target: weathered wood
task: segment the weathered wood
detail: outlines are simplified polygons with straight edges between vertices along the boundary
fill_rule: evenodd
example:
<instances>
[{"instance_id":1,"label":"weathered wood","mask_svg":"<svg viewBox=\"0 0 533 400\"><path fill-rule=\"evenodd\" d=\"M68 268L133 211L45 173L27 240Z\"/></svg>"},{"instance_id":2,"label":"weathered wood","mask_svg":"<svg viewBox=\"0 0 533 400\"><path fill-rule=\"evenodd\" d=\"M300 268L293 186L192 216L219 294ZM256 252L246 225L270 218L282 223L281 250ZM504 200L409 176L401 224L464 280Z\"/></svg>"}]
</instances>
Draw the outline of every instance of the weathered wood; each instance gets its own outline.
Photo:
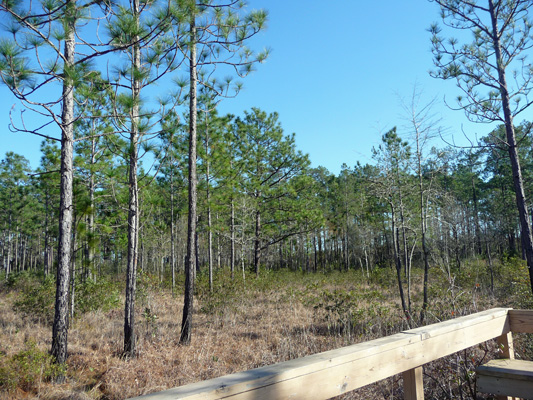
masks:
<instances>
[{"instance_id":1,"label":"weathered wood","mask_svg":"<svg viewBox=\"0 0 533 400\"><path fill-rule=\"evenodd\" d=\"M204 399L221 399L231 397L232 400L261 399L325 399L336 396L399 373L420 367L426 363L510 332L507 314L508 309L501 308L486 311L444 322L402 332L391 336L285 362L176 388L141 397L146 400Z\"/></svg>"},{"instance_id":2,"label":"weathered wood","mask_svg":"<svg viewBox=\"0 0 533 400\"><path fill-rule=\"evenodd\" d=\"M517 310L509 309L509 316L511 331L517 333L533 333L533 310Z\"/></svg>"},{"instance_id":3,"label":"weathered wood","mask_svg":"<svg viewBox=\"0 0 533 400\"><path fill-rule=\"evenodd\" d=\"M423 379L423 367L419 367L403 372L404 398L406 400L424 400Z\"/></svg>"},{"instance_id":4,"label":"weathered wood","mask_svg":"<svg viewBox=\"0 0 533 400\"><path fill-rule=\"evenodd\" d=\"M509 359L490 360L488 363L476 369L477 379L477 387L478 391L498 395L520 397L526 399L533 399L533 362L529 361Z\"/></svg>"}]
</instances>

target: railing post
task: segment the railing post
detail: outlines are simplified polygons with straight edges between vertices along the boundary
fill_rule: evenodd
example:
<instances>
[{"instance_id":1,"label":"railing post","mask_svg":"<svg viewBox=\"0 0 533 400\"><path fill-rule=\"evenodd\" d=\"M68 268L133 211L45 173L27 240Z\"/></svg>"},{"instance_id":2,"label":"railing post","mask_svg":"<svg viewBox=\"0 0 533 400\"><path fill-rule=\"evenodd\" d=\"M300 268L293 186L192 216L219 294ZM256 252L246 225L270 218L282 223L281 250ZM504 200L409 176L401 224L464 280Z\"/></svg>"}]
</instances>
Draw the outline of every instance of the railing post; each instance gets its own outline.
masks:
<instances>
[{"instance_id":1,"label":"railing post","mask_svg":"<svg viewBox=\"0 0 533 400\"><path fill-rule=\"evenodd\" d=\"M514 346L513 342L512 331L502 335L497 338L498 351L500 352L499 356L502 358L515 359ZM501 395L496 397L499 400L514 400L517 398L508 396Z\"/></svg>"},{"instance_id":2,"label":"railing post","mask_svg":"<svg viewBox=\"0 0 533 400\"><path fill-rule=\"evenodd\" d=\"M501 353L501 358L515 359L513 358L515 358L513 341L512 332L508 332L508 333L502 335L497 338L498 349Z\"/></svg>"},{"instance_id":3,"label":"railing post","mask_svg":"<svg viewBox=\"0 0 533 400\"><path fill-rule=\"evenodd\" d=\"M423 379L423 367L421 366L416 368L408 370L403 372L404 396L404 400L424 400Z\"/></svg>"}]
</instances>

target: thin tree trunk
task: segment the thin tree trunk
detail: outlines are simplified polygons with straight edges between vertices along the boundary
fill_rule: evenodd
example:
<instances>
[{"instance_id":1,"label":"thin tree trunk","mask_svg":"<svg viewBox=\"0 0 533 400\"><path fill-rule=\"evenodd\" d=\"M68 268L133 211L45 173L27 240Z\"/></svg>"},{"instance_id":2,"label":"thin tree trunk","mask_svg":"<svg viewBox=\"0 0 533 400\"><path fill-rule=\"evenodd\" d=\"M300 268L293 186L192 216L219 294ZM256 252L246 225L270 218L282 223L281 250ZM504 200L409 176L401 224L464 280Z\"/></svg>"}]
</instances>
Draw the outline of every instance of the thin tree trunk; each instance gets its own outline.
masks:
<instances>
[{"instance_id":1,"label":"thin tree trunk","mask_svg":"<svg viewBox=\"0 0 533 400\"><path fill-rule=\"evenodd\" d=\"M318 248L319 258L319 262L321 266L322 270L325 270L325 257L322 246L322 240L323 236L321 231L323 230L321 228L318 232Z\"/></svg>"},{"instance_id":2,"label":"thin tree trunk","mask_svg":"<svg viewBox=\"0 0 533 400\"><path fill-rule=\"evenodd\" d=\"M22 237L21 248L21 258L22 256L21 265L21 271L25 271L26 269L27 251L28 251L27 246L27 237ZM31 268L31 263L30 266Z\"/></svg>"},{"instance_id":3,"label":"thin tree trunk","mask_svg":"<svg viewBox=\"0 0 533 400\"><path fill-rule=\"evenodd\" d=\"M125 306L124 331L124 355L128 357L134 357L136 353L135 314L135 303L136 277L138 258L139 224L139 202L138 197L139 193L137 177L138 150L139 134L139 106L140 84L139 80L137 76L141 68L141 62L139 44L134 44L132 51L133 53L132 72L132 85L131 89L132 93L133 103L131 114L131 119L129 173L129 199L128 222L128 247L126 281ZM139 5L138 0L133 0L133 11L137 26L139 23Z\"/></svg>"},{"instance_id":4,"label":"thin tree trunk","mask_svg":"<svg viewBox=\"0 0 533 400\"><path fill-rule=\"evenodd\" d=\"M261 214L258 209L255 214L256 218L255 219L255 229L254 252L254 265L256 277L259 277L259 268L261 256L261 242L260 238L261 232ZM260 193L259 196L260 198Z\"/></svg>"},{"instance_id":5,"label":"thin tree trunk","mask_svg":"<svg viewBox=\"0 0 533 400\"><path fill-rule=\"evenodd\" d=\"M73 249L71 267L71 274L70 297L70 321L72 321L74 317L75 309L75 297L76 293L75 290L76 268L76 255L75 251L77 244L77 239L76 228L73 231L73 240L72 238L73 245Z\"/></svg>"},{"instance_id":6,"label":"thin tree trunk","mask_svg":"<svg viewBox=\"0 0 533 400\"><path fill-rule=\"evenodd\" d=\"M231 204L230 237L230 262L231 278L234 279L235 263L235 208L233 194L231 197Z\"/></svg>"},{"instance_id":7,"label":"thin tree trunk","mask_svg":"<svg viewBox=\"0 0 533 400\"><path fill-rule=\"evenodd\" d=\"M481 233L479 221L479 216L478 205L477 192L475 184L474 175L472 175L472 195L474 211L474 219L476 242L476 246L477 254L480 255L482 254Z\"/></svg>"},{"instance_id":8,"label":"thin tree trunk","mask_svg":"<svg viewBox=\"0 0 533 400\"><path fill-rule=\"evenodd\" d=\"M11 271L12 259L12 249L13 243L12 245L11 218L12 218L11 213L9 219L9 224L7 232L8 242L7 258L6 267L6 280L8 279Z\"/></svg>"},{"instance_id":9,"label":"thin tree trunk","mask_svg":"<svg viewBox=\"0 0 533 400\"><path fill-rule=\"evenodd\" d=\"M193 301L194 279L196 268L196 250L197 198L197 179L196 164L197 156L196 152L197 138L197 96L196 35L195 16L193 11L190 23L190 82L189 105L189 207L187 239L186 272L184 302L181 331L180 339L180 343L186 345L190 344L191 338L193 307Z\"/></svg>"},{"instance_id":10,"label":"thin tree trunk","mask_svg":"<svg viewBox=\"0 0 533 400\"><path fill-rule=\"evenodd\" d=\"M48 193L45 193L45 229L44 252L44 273L45 277L49 275L50 269L50 254L49 233L49 223L48 219L49 211L49 198Z\"/></svg>"},{"instance_id":11,"label":"thin tree trunk","mask_svg":"<svg viewBox=\"0 0 533 400\"><path fill-rule=\"evenodd\" d=\"M20 228L20 223L17 222L19 221L15 221L16 225L15 238L15 242L13 250L14 258L13 269L16 273L19 268L19 240L20 236L19 232Z\"/></svg>"},{"instance_id":12,"label":"thin tree trunk","mask_svg":"<svg viewBox=\"0 0 533 400\"><path fill-rule=\"evenodd\" d=\"M206 165L206 193L208 228L208 259L209 281L209 287L211 293L213 290L213 246L212 223L212 219L210 203L210 173L209 150L209 141L208 118L208 114L206 111L205 116L205 122L206 128L205 133L206 137L205 137Z\"/></svg>"},{"instance_id":13,"label":"thin tree trunk","mask_svg":"<svg viewBox=\"0 0 533 400\"><path fill-rule=\"evenodd\" d=\"M60 197L58 256L58 262L56 282L55 313L53 327L51 353L58 364L65 364L67 357L68 329L68 295L70 278L71 240L73 213L73 132L74 110L74 88L71 82L65 78L63 85L62 101L63 101L61 126L62 136L61 140ZM65 25L64 69L72 68L75 60L75 19L70 17ZM68 0L67 7L75 7L75 1ZM64 382L64 376L59 376L57 382Z\"/></svg>"},{"instance_id":14,"label":"thin tree trunk","mask_svg":"<svg viewBox=\"0 0 533 400\"><path fill-rule=\"evenodd\" d=\"M428 304L428 289L429 267L429 252L427 247L426 238L427 224L425 212L424 195L422 168L422 150L421 150L419 133L417 130L416 135L417 154L418 168L420 211L421 225L422 247L424 266L423 291L423 300L422 309L420 315L420 324L423 324Z\"/></svg>"},{"instance_id":15,"label":"thin tree trunk","mask_svg":"<svg viewBox=\"0 0 533 400\"><path fill-rule=\"evenodd\" d=\"M487 238L486 243L486 249L487 253L489 270L490 276L490 288L492 295L494 292L494 275L492 259L490 249L489 242Z\"/></svg>"},{"instance_id":16,"label":"thin tree trunk","mask_svg":"<svg viewBox=\"0 0 533 400\"><path fill-rule=\"evenodd\" d=\"M221 241L221 237L220 233L217 233L217 244L216 242L217 248L217 268L219 271L221 267L222 259L221 261L222 256ZM217 212L216 216L217 226L218 224L219 219L219 215Z\"/></svg>"},{"instance_id":17,"label":"thin tree trunk","mask_svg":"<svg viewBox=\"0 0 533 400\"><path fill-rule=\"evenodd\" d=\"M316 231L313 234L313 248L314 258L313 269L315 273L318 271L318 253Z\"/></svg>"},{"instance_id":18,"label":"thin tree trunk","mask_svg":"<svg viewBox=\"0 0 533 400\"><path fill-rule=\"evenodd\" d=\"M391 209L392 230L394 253L395 264L396 266L397 278L399 289L400 298L402 306L403 311L406 318L407 323L410 328L411 325L410 316L408 308L405 299L401 275L402 269L400 253L399 248L399 231L396 227L395 220L395 211L394 206L390 203Z\"/></svg>"},{"instance_id":19,"label":"thin tree trunk","mask_svg":"<svg viewBox=\"0 0 533 400\"><path fill-rule=\"evenodd\" d=\"M170 226L171 234L171 265L172 287L172 294L174 294L175 288L176 257L175 240L175 229L174 200L174 168L173 149L171 149L170 164L170 201L171 223L171 228ZM170 147L174 146L171 140Z\"/></svg>"},{"instance_id":20,"label":"thin tree trunk","mask_svg":"<svg viewBox=\"0 0 533 400\"><path fill-rule=\"evenodd\" d=\"M88 218L89 239L88 248L88 255L86 277L87 278L91 279L94 272L93 269L94 269L95 247L94 243L95 237L95 187L94 166L96 163L96 138L93 138L91 145L91 166L89 186L90 204L90 212Z\"/></svg>"},{"instance_id":21,"label":"thin tree trunk","mask_svg":"<svg viewBox=\"0 0 533 400\"><path fill-rule=\"evenodd\" d=\"M514 128L509 96L506 80L505 67L502 58L501 47L495 10L493 0L489 0L489 8L493 31L493 38L500 88L505 124L509 154L510 158L517 206L519 212L519 216L524 247L532 292L533 292L533 236L529 222L529 218L523 180Z\"/></svg>"}]
</instances>

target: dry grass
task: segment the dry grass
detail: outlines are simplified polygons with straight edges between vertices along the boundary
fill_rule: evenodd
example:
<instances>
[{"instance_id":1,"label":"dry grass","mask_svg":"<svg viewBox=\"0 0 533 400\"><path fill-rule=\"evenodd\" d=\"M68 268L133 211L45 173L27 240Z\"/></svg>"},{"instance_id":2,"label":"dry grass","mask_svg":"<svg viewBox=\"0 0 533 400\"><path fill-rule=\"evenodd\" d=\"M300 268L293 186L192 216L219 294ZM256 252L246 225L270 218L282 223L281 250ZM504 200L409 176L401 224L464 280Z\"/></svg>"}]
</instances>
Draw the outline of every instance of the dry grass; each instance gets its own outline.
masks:
<instances>
[{"instance_id":1,"label":"dry grass","mask_svg":"<svg viewBox=\"0 0 533 400\"><path fill-rule=\"evenodd\" d=\"M97 399L118 400L275 363L386 335L407 328L397 305L396 287L384 288L383 284L371 283L354 275L338 276L333 280L327 280L324 276L306 277L300 275L283 285L281 280L259 285L238 283L239 288L230 293L197 296L192 345L183 347L178 344L180 329L182 302L181 296L173 297L167 289L150 290L137 303L138 357L127 360L120 356L122 347L123 311L118 308L107 312L90 312L75 319L69 332L68 380L65 384L59 385L42 381L30 390L17 389L9 392L0 392L0 398L10 399L79 400ZM17 296L17 291L5 291L0 294L0 354L9 357L22 349L29 340L35 341L39 349L49 350L51 342L51 327L13 312L13 304ZM355 323L349 328L341 326L337 314L325 309L320 293L325 292L342 294L357 293L360 312ZM375 398L391 399L401 395L401 377L394 377L343 397L352 399ZM476 310L493 306L490 300L477 298ZM376 292L380 294L378 299L372 299Z\"/></svg>"}]
</instances>

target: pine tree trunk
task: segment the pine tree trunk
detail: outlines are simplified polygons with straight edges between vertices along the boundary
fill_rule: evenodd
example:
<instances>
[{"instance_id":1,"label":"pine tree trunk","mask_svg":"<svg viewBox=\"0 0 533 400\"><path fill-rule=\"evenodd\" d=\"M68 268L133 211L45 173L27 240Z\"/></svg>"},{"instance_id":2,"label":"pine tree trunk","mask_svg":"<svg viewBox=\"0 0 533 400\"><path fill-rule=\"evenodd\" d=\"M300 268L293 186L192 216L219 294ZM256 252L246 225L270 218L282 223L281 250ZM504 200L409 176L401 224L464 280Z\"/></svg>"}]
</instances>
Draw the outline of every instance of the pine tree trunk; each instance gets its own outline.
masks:
<instances>
[{"instance_id":1,"label":"pine tree trunk","mask_svg":"<svg viewBox=\"0 0 533 400\"><path fill-rule=\"evenodd\" d=\"M133 71L132 78L132 87L131 87L133 102L131 113L131 122L129 164L129 194L128 217L128 239L125 300L124 333L124 355L128 357L134 357L136 353L135 314L135 303L136 277L138 258L139 224L139 205L138 196L139 194L137 176L139 132L139 106L140 84L137 75L141 68L141 62L139 44L134 44L132 49L133 55L132 67ZM139 23L139 5L138 0L133 0L133 11L137 26Z\"/></svg>"},{"instance_id":2,"label":"pine tree trunk","mask_svg":"<svg viewBox=\"0 0 533 400\"><path fill-rule=\"evenodd\" d=\"M318 232L318 248L319 258L319 262L323 271L325 270L325 255L323 251L322 244L322 235L321 230L322 232L321 228Z\"/></svg>"},{"instance_id":3,"label":"pine tree trunk","mask_svg":"<svg viewBox=\"0 0 533 400\"><path fill-rule=\"evenodd\" d=\"M56 281L55 313L53 325L51 353L58 364L65 364L67 357L68 327L68 297L70 276L69 272L71 255L71 240L73 213L73 132L74 110L74 88L70 80L64 79L63 84L62 102L63 101L61 126L62 136L61 140L60 195L58 254L58 263ZM71 68L75 60L75 20L71 15L67 20L66 26L64 55L65 69ZM68 0L65 13L71 13L75 5L74 1ZM64 376L59 376L57 382L64 382Z\"/></svg>"},{"instance_id":4,"label":"pine tree trunk","mask_svg":"<svg viewBox=\"0 0 533 400\"><path fill-rule=\"evenodd\" d=\"M206 159L206 199L207 205L208 239L208 263L209 283L209 287L211 293L213 290L213 246L212 223L212 219L210 203L210 173L209 150L209 142L208 119L207 111L205 114L206 133L205 143Z\"/></svg>"},{"instance_id":5,"label":"pine tree trunk","mask_svg":"<svg viewBox=\"0 0 533 400\"><path fill-rule=\"evenodd\" d=\"M502 59L501 47L495 10L493 0L489 0L489 8L493 31L493 39L498 71L501 97L504 116L508 148L511 164L517 206L519 213L522 239L524 247L532 292L533 292L533 237L530 224L522 174L518 152L510 104L509 95L507 87L505 69Z\"/></svg>"},{"instance_id":6,"label":"pine tree trunk","mask_svg":"<svg viewBox=\"0 0 533 400\"><path fill-rule=\"evenodd\" d=\"M230 265L231 277L233 280L234 276L235 266L235 208L233 195L232 195L231 200L231 204L230 237Z\"/></svg>"},{"instance_id":7,"label":"pine tree trunk","mask_svg":"<svg viewBox=\"0 0 533 400\"><path fill-rule=\"evenodd\" d=\"M261 256L261 242L260 238L261 232L261 214L258 209L255 214L256 214L255 223L255 229L254 252L254 265L256 277L259 277L259 268Z\"/></svg>"},{"instance_id":8,"label":"pine tree trunk","mask_svg":"<svg viewBox=\"0 0 533 400\"><path fill-rule=\"evenodd\" d=\"M318 271L318 254L317 241L317 237L316 230L313 235L313 248L314 258L313 269L315 273Z\"/></svg>"},{"instance_id":9,"label":"pine tree trunk","mask_svg":"<svg viewBox=\"0 0 533 400\"><path fill-rule=\"evenodd\" d=\"M70 321L72 321L74 317L75 309L75 298L76 294L75 290L76 270L76 255L75 250L77 246L77 239L76 228L73 231L73 240L72 238L73 248L71 264L71 273L70 296Z\"/></svg>"},{"instance_id":10,"label":"pine tree trunk","mask_svg":"<svg viewBox=\"0 0 533 400\"><path fill-rule=\"evenodd\" d=\"M173 180L174 176L174 172L173 165L174 163L172 150L171 149L170 170L170 201L171 223L170 229L171 231L171 265L172 287L172 292L174 295L175 287L176 258L175 239L175 226L174 203L174 182Z\"/></svg>"},{"instance_id":11,"label":"pine tree trunk","mask_svg":"<svg viewBox=\"0 0 533 400\"><path fill-rule=\"evenodd\" d=\"M50 260L49 227L48 214L49 216L49 198L48 193L45 193L45 229L44 252L44 274L46 278L50 272Z\"/></svg>"},{"instance_id":12,"label":"pine tree trunk","mask_svg":"<svg viewBox=\"0 0 533 400\"><path fill-rule=\"evenodd\" d=\"M91 145L91 166L89 186L90 212L88 218L89 241L88 246L88 255L86 277L87 278L91 279L91 275L93 274L95 253L94 243L95 239L95 187L94 166L96 162L96 139L93 137Z\"/></svg>"},{"instance_id":13,"label":"pine tree trunk","mask_svg":"<svg viewBox=\"0 0 533 400\"><path fill-rule=\"evenodd\" d=\"M217 233L217 269L220 271L222 259L221 261L222 256L221 241L221 237L220 233ZM218 225L219 216L218 212L216 215L217 225Z\"/></svg>"},{"instance_id":14,"label":"pine tree trunk","mask_svg":"<svg viewBox=\"0 0 533 400\"><path fill-rule=\"evenodd\" d=\"M420 325L424 322L426 312L428 305L428 289L429 267L429 252L427 247L426 238L427 225L426 220L424 200L424 194L422 170L422 152L420 142L419 132L417 131L416 139L418 168L420 212L421 224L422 249L424 264L423 293L423 300L422 309L420 315Z\"/></svg>"},{"instance_id":15,"label":"pine tree trunk","mask_svg":"<svg viewBox=\"0 0 533 400\"><path fill-rule=\"evenodd\" d=\"M399 231L396 227L395 216L395 210L394 206L390 203L391 209L392 235L393 239L394 252L394 256L396 268L399 291L402 308L405 315L408 326L410 327L411 322L408 308L405 299L401 275L401 271L402 269L400 253L399 236Z\"/></svg>"},{"instance_id":16,"label":"pine tree trunk","mask_svg":"<svg viewBox=\"0 0 533 400\"><path fill-rule=\"evenodd\" d=\"M180 340L180 344L190 344L191 338L193 307L193 301L194 279L196 268L196 249L197 197L196 147L197 143L197 103L196 36L195 15L191 15L190 30L190 78L189 113L189 203L189 209L187 239L186 272L184 302Z\"/></svg>"},{"instance_id":17,"label":"pine tree trunk","mask_svg":"<svg viewBox=\"0 0 533 400\"><path fill-rule=\"evenodd\" d=\"M478 205L477 192L476 190L474 176L472 176L472 197L474 209L474 225L476 240L476 250L478 255L482 255L481 232L479 221L479 216Z\"/></svg>"}]
</instances>

